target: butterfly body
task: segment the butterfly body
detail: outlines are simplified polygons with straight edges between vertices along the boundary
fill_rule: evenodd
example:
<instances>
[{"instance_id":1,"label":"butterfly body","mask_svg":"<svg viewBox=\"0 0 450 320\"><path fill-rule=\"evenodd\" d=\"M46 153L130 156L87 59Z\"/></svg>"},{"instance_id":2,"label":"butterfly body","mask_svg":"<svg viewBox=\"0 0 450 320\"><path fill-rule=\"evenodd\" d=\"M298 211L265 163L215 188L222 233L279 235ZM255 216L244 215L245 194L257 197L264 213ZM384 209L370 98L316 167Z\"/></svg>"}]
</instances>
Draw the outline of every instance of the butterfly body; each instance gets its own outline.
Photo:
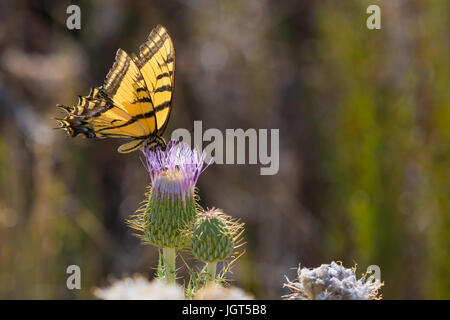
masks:
<instances>
[{"instance_id":1,"label":"butterfly body","mask_svg":"<svg viewBox=\"0 0 450 320\"><path fill-rule=\"evenodd\" d=\"M103 85L92 89L88 96L79 97L78 105L72 107L57 105L68 113L63 119L57 119L61 127L72 137L82 134L87 138L127 138L131 140L119 147L118 151L122 153L128 153L143 147L166 146L162 135L167 125L172 105L172 99L174 87L175 53L173 43L166 29L158 25L150 34L146 42L140 46L139 54L128 55L123 49L118 49L114 63L107 76Z\"/></svg>"}]
</instances>

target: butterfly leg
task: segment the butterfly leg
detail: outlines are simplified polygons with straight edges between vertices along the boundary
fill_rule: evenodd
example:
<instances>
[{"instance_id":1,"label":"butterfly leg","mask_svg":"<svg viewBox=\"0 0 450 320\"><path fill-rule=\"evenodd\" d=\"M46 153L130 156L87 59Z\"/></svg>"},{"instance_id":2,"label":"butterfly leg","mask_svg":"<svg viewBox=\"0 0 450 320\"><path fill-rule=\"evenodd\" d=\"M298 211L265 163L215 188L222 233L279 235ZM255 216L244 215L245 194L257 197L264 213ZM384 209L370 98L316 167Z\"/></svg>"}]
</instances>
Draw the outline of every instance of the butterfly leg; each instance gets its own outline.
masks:
<instances>
[{"instance_id":1,"label":"butterfly leg","mask_svg":"<svg viewBox=\"0 0 450 320\"><path fill-rule=\"evenodd\" d=\"M159 147L161 150L165 151L166 147L166 144L165 139L159 136L153 136L153 137L146 139L144 145L144 149L149 150L153 150Z\"/></svg>"},{"instance_id":2,"label":"butterfly leg","mask_svg":"<svg viewBox=\"0 0 450 320\"><path fill-rule=\"evenodd\" d=\"M155 142L157 143L157 147L158 146L164 151L166 148L166 144L167 146L165 139L163 137L157 136L155 138Z\"/></svg>"}]
</instances>

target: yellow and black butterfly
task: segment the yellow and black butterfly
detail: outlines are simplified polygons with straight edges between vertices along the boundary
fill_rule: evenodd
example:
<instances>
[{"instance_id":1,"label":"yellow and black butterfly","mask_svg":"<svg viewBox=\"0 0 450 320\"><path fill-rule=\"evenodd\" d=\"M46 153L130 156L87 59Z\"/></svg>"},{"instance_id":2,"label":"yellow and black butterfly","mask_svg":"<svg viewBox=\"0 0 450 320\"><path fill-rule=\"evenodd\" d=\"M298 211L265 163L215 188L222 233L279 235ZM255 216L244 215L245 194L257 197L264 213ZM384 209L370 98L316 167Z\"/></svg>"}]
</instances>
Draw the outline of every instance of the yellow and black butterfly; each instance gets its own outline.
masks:
<instances>
[{"instance_id":1,"label":"yellow and black butterfly","mask_svg":"<svg viewBox=\"0 0 450 320\"><path fill-rule=\"evenodd\" d=\"M78 104L72 107L57 105L68 113L65 117L57 120L62 128L72 137L82 134L88 138L127 138L132 139L119 147L118 151L122 153L130 152L146 146L153 147L159 146L166 147L162 135L167 125L171 110L171 106L174 87L175 53L173 43L169 34L165 28L159 25L149 33L147 41L140 46L138 55L133 54L129 55L122 49L118 49L114 63L106 77L103 86L91 89L90 94L79 98Z\"/></svg>"}]
</instances>

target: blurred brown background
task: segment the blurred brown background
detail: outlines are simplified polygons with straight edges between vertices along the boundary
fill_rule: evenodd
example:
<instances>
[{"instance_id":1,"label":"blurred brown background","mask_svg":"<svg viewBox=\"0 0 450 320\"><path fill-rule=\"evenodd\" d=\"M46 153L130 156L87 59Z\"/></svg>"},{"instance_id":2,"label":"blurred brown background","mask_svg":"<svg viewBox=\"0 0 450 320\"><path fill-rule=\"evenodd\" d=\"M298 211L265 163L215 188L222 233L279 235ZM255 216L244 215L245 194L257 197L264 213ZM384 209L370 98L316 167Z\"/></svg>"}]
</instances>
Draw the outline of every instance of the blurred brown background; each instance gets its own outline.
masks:
<instances>
[{"instance_id":1,"label":"blurred brown background","mask_svg":"<svg viewBox=\"0 0 450 320\"><path fill-rule=\"evenodd\" d=\"M157 23L166 26L174 40L177 60L174 105L166 136L177 127L192 130L194 120L202 120L204 128L280 128L280 170L276 176L259 176L260 165L213 165L201 176L199 186L202 206L218 207L246 223L246 252L234 268L233 283L262 298L277 299L287 291L281 288L285 274L292 278L298 263L310 267L340 259L347 267L357 263L359 275L371 264L380 265L384 298L450 298L450 51L449 1L388 0L269 1L265 0L193 1L15 1L0 2L0 298L92 298L92 287L107 284L108 277L142 272L152 278L158 255L155 247L141 246L123 221L139 207L149 180L137 154L121 155L115 151L120 141L71 139L55 128L56 103L75 104L78 95L86 95L91 87L100 85L113 62L117 47L134 53ZM78 264L82 271L82 291L66 289L66 266ZM373 3L381 7L382 30L366 29L366 8ZM66 29L66 8L73 3L81 7L81 31Z\"/></svg>"}]
</instances>

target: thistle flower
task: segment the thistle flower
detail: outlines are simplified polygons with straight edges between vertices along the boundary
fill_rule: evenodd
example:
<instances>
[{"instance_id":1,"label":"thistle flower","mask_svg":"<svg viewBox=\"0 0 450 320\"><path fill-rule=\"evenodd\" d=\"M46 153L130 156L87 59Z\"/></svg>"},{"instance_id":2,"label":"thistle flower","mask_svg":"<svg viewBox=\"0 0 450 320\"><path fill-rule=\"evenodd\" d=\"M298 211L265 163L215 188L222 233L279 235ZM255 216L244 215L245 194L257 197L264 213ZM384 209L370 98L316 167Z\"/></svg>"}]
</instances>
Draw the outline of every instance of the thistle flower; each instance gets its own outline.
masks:
<instances>
[{"instance_id":1,"label":"thistle flower","mask_svg":"<svg viewBox=\"0 0 450 320\"><path fill-rule=\"evenodd\" d=\"M214 208L209 210L202 212L197 219L192 233L191 244L191 249L194 256L201 261L207 263L207 269L211 280L215 279L216 267L217 262L229 258L232 254L234 249L238 247L239 238L243 231L243 225L233 221L230 216L226 215L219 209Z\"/></svg>"},{"instance_id":2,"label":"thistle flower","mask_svg":"<svg viewBox=\"0 0 450 320\"><path fill-rule=\"evenodd\" d=\"M169 282L174 282L176 250L188 247L190 242L190 232L197 216L197 207L196 184L200 175L206 168L204 164L206 155L197 148L192 150L186 143L177 143L171 140L165 150L159 149L154 150L142 149L144 156L144 165L150 175L151 185L147 196L147 200L138 212L128 223L133 228L140 231L139 237L146 243L151 244L163 249L163 260L165 267L165 272Z\"/></svg>"},{"instance_id":3,"label":"thistle flower","mask_svg":"<svg viewBox=\"0 0 450 320\"><path fill-rule=\"evenodd\" d=\"M156 188L156 192L155 196L159 195L166 198L169 197L173 200L177 197L193 196L195 192L195 186L201 173L208 167L204 166L206 154L201 152L198 147L191 149L188 144L182 142L170 141L167 145L165 150L159 149L154 150L144 149L142 151L145 157L144 165L150 176L152 185ZM175 173L181 178L178 182L182 183L164 185L164 184L158 185L158 179L165 173Z\"/></svg>"},{"instance_id":4,"label":"thistle flower","mask_svg":"<svg viewBox=\"0 0 450 320\"><path fill-rule=\"evenodd\" d=\"M145 158L144 165L150 175L151 183L148 195L148 199L144 205L129 223L131 227L141 232L140 236L145 242L161 248L171 248L180 249L189 246L189 234L185 231L191 228L197 215L197 207L195 187L199 177L206 167L204 166L205 156L197 149L192 150L186 143L176 143L171 141L164 151L160 149L152 150L142 150Z\"/></svg>"},{"instance_id":5,"label":"thistle flower","mask_svg":"<svg viewBox=\"0 0 450 320\"><path fill-rule=\"evenodd\" d=\"M330 264L323 264L319 267L314 269L302 268L299 267L297 272L298 274L296 281L291 281L287 278L287 283L282 286L289 288L291 293L281 298L288 300L365 300L382 299L379 295L378 290L384 285L379 280L371 281L366 281L366 275L357 280L355 273L356 268L346 268L340 263L333 262Z\"/></svg>"}]
</instances>

